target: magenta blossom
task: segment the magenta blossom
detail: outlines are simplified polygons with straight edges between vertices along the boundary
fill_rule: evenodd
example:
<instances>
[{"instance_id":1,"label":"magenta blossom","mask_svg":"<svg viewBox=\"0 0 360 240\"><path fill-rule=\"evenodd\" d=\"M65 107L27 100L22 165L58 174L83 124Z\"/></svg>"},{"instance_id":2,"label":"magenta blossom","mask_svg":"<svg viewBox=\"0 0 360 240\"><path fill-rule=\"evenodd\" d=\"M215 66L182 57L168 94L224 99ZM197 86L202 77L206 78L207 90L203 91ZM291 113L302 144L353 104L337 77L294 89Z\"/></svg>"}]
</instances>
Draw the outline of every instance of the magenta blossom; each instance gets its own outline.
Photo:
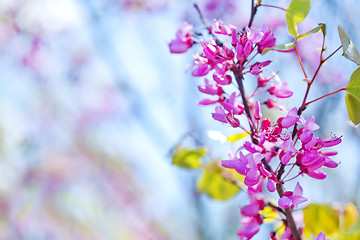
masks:
<instances>
[{"instance_id":1,"label":"magenta blossom","mask_svg":"<svg viewBox=\"0 0 360 240\"><path fill-rule=\"evenodd\" d=\"M191 31L193 27L192 25L185 22L184 22L176 34L176 39L171 41L169 44L169 48L171 53L183 53L187 51L188 49L192 47L193 43L193 41L191 37L190 32Z\"/></svg>"},{"instance_id":2,"label":"magenta blossom","mask_svg":"<svg viewBox=\"0 0 360 240\"><path fill-rule=\"evenodd\" d=\"M274 46L276 41L276 40L273 33L269 30L266 30L262 38L257 44L258 48L258 52L261 54L262 54L264 49L266 48L270 48Z\"/></svg>"},{"instance_id":3,"label":"magenta blossom","mask_svg":"<svg viewBox=\"0 0 360 240\"><path fill-rule=\"evenodd\" d=\"M269 77L265 77L261 74L258 74L257 77L258 86L261 87L265 87L269 81L275 77L276 75L277 74L273 72L272 75L268 76Z\"/></svg>"},{"instance_id":4,"label":"magenta blossom","mask_svg":"<svg viewBox=\"0 0 360 240\"><path fill-rule=\"evenodd\" d=\"M273 85L269 88L269 92L270 94L275 96L279 98L287 98L292 96L293 94L293 92L288 88L288 84L287 82L283 82L278 85Z\"/></svg>"},{"instance_id":5,"label":"magenta blossom","mask_svg":"<svg viewBox=\"0 0 360 240\"><path fill-rule=\"evenodd\" d=\"M211 82L207 79L205 79L205 85L203 86L198 86L199 91L205 93L205 94L214 95L220 95L224 93L222 87L217 84L215 85L211 84Z\"/></svg>"},{"instance_id":6,"label":"magenta blossom","mask_svg":"<svg viewBox=\"0 0 360 240\"><path fill-rule=\"evenodd\" d=\"M231 36L232 32L232 29L235 29L235 27L231 25L228 26L223 24L224 23L220 20L218 20L214 19L214 24L217 29L214 33L219 34L221 34Z\"/></svg>"},{"instance_id":7,"label":"magenta blossom","mask_svg":"<svg viewBox=\"0 0 360 240\"><path fill-rule=\"evenodd\" d=\"M287 116L282 119L281 122L281 126L284 128L289 128L294 125L296 124L299 119L299 117L297 113L297 107L293 108L288 112Z\"/></svg>"},{"instance_id":8,"label":"magenta blossom","mask_svg":"<svg viewBox=\"0 0 360 240\"><path fill-rule=\"evenodd\" d=\"M264 62L258 62L254 64L250 67L250 73L254 75L258 75L258 74L262 73L262 68L267 66L272 62L270 61L266 61Z\"/></svg>"},{"instance_id":9,"label":"magenta blossom","mask_svg":"<svg viewBox=\"0 0 360 240\"><path fill-rule=\"evenodd\" d=\"M212 117L216 120L224 123L228 123L233 127L239 127L240 125L240 121L236 118L235 118L233 113L232 112L226 113L222 107L221 106L217 106L215 109L215 113L212 113Z\"/></svg>"},{"instance_id":10,"label":"magenta blossom","mask_svg":"<svg viewBox=\"0 0 360 240\"><path fill-rule=\"evenodd\" d=\"M299 183L300 182L298 182L295 187L293 192L291 191L286 191L280 199L279 198L278 204L280 207L285 209L286 208L291 207L291 209L295 208L296 207L300 204L308 200L306 199L308 198L303 197L303 190Z\"/></svg>"}]
</instances>

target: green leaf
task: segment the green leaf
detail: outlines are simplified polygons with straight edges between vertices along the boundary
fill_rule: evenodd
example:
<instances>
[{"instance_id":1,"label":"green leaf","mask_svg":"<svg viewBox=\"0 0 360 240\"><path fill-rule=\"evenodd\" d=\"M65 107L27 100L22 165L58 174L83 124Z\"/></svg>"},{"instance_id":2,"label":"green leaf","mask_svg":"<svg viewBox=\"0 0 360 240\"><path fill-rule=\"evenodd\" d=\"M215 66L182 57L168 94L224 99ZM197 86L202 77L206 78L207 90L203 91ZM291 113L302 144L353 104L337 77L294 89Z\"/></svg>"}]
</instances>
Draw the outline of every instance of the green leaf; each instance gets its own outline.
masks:
<instances>
[{"instance_id":1,"label":"green leaf","mask_svg":"<svg viewBox=\"0 0 360 240\"><path fill-rule=\"evenodd\" d=\"M248 136L249 136L249 134L245 132L244 133L236 134L232 135L227 138L228 141L232 142L232 143L242 139Z\"/></svg>"},{"instance_id":2,"label":"green leaf","mask_svg":"<svg viewBox=\"0 0 360 240\"><path fill-rule=\"evenodd\" d=\"M298 36L297 38L296 36L294 43L295 43L299 40L313 34L319 32L317 31L322 30L324 37L326 33L326 30L323 29L326 29L326 25L322 23L319 23L318 26L307 32Z\"/></svg>"},{"instance_id":3,"label":"green leaf","mask_svg":"<svg viewBox=\"0 0 360 240\"><path fill-rule=\"evenodd\" d=\"M225 178L224 178L223 174L228 172L222 170L216 166L210 166L206 168L204 173L200 179L198 184L198 188L199 192L207 194L214 199L219 200L225 200L230 198L237 194L241 190L239 186L238 186L233 182Z\"/></svg>"},{"instance_id":4,"label":"green leaf","mask_svg":"<svg viewBox=\"0 0 360 240\"><path fill-rule=\"evenodd\" d=\"M323 231L327 236L332 234L338 231L340 222L339 217L336 211L330 205L310 204L303 210L304 218L304 233L305 237L310 237L310 233L316 236L318 235L320 231Z\"/></svg>"},{"instance_id":5,"label":"green leaf","mask_svg":"<svg viewBox=\"0 0 360 240\"><path fill-rule=\"evenodd\" d=\"M325 38L326 30L326 25L322 23L321 22L318 26L305 33L300 35L295 38L294 42L282 44L271 48L266 48L263 50L263 54L270 50L287 51L293 49L296 45L297 41L308 36L318 32L320 29L323 33L323 34Z\"/></svg>"},{"instance_id":6,"label":"green leaf","mask_svg":"<svg viewBox=\"0 0 360 240\"><path fill-rule=\"evenodd\" d=\"M355 96L359 101L360 99L360 68L359 66L352 74L350 80L346 88L347 91Z\"/></svg>"},{"instance_id":7,"label":"green leaf","mask_svg":"<svg viewBox=\"0 0 360 240\"><path fill-rule=\"evenodd\" d=\"M348 93L349 94L346 94L345 100L348 113L350 120L356 125L360 123L360 102L357 98L352 95Z\"/></svg>"},{"instance_id":8,"label":"green leaf","mask_svg":"<svg viewBox=\"0 0 360 240\"><path fill-rule=\"evenodd\" d=\"M359 66L352 74L349 83L346 88L347 94L345 98L345 100L349 117L352 122L356 125L360 123L360 68Z\"/></svg>"},{"instance_id":9,"label":"green leaf","mask_svg":"<svg viewBox=\"0 0 360 240\"><path fill-rule=\"evenodd\" d=\"M287 51L293 49L295 47L295 43L293 42L289 43L287 43L276 46L272 48L269 48L270 51L272 49L282 51ZM267 50L266 48L264 51Z\"/></svg>"},{"instance_id":10,"label":"green leaf","mask_svg":"<svg viewBox=\"0 0 360 240\"><path fill-rule=\"evenodd\" d=\"M172 164L185 168L196 168L200 167L200 158L207 153L204 149L181 149L177 151L177 153L173 156L172 163Z\"/></svg>"},{"instance_id":11,"label":"green leaf","mask_svg":"<svg viewBox=\"0 0 360 240\"><path fill-rule=\"evenodd\" d=\"M286 20L288 28L289 33L293 36L296 37L298 36L297 25L298 24L302 22L305 18L310 10L311 6L311 4L310 0L292 0L292 1L286 11Z\"/></svg>"},{"instance_id":12,"label":"green leaf","mask_svg":"<svg viewBox=\"0 0 360 240\"><path fill-rule=\"evenodd\" d=\"M343 56L344 56L348 59L354 62L358 65L360 65L360 55L358 50L350 38L350 37L344 29L339 25L338 26L338 30L342 45L343 51Z\"/></svg>"}]
</instances>

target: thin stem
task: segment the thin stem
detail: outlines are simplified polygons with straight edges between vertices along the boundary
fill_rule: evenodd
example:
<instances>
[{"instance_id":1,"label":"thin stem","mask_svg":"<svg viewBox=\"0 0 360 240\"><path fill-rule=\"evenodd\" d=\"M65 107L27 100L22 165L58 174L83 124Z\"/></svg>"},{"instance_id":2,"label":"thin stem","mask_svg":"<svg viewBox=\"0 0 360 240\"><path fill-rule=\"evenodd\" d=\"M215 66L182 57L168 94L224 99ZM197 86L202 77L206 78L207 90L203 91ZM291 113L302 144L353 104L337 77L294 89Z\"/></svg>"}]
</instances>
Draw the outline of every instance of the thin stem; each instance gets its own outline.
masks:
<instances>
[{"instance_id":1,"label":"thin stem","mask_svg":"<svg viewBox=\"0 0 360 240\"><path fill-rule=\"evenodd\" d=\"M304 172L300 171L297 175L287 180L282 181L285 182L287 182L292 180L296 178L302 174Z\"/></svg>"},{"instance_id":2,"label":"thin stem","mask_svg":"<svg viewBox=\"0 0 360 240\"><path fill-rule=\"evenodd\" d=\"M312 84L316 77L322 65L330 58L338 51L343 47L341 46L339 47L332 53L326 58L325 59L321 59L318 67L311 81L311 85ZM323 48L322 53L324 50Z\"/></svg>"},{"instance_id":3,"label":"thin stem","mask_svg":"<svg viewBox=\"0 0 360 240\"><path fill-rule=\"evenodd\" d=\"M306 103L305 104L306 107L310 104L317 101L321 99L332 95L341 91L346 90L346 88L342 88L340 89L339 89L335 91L322 96L316 99Z\"/></svg>"},{"instance_id":4,"label":"thin stem","mask_svg":"<svg viewBox=\"0 0 360 240\"><path fill-rule=\"evenodd\" d=\"M270 7L270 8L274 8L282 10L286 12L286 9L278 6L264 4L260 4L259 6Z\"/></svg>"},{"instance_id":5,"label":"thin stem","mask_svg":"<svg viewBox=\"0 0 360 240\"><path fill-rule=\"evenodd\" d=\"M215 39L215 41L218 46L222 47L223 45L223 44L220 40L219 41L216 37L211 31L211 29L204 16L201 11L199 7L195 2L193 5L198 13L201 21L206 28L208 29L210 35L211 34Z\"/></svg>"},{"instance_id":6,"label":"thin stem","mask_svg":"<svg viewBox=\"0 0 360 240\"><path fill-rule=\"evenodd\" d=\"M279 212L283 213L285 216L284 210L281 208L277 206L276 206L270 202L267 202L267 205L272 208L278 211Z\"/></svg>"},{"instance_id":7,"label":"thin stem","mask_svg":"<svg viewBox=\"0 0 360 240\"><path fill-rule=\"evenodd\" d=\"M323 33L322 49L321 47L320 61L321 63L323 60L323 53L325 50L325 36Z\"/></svg>"},{"instance_id":8,"label":"thin stem","mask_svg":"<svg viewBox=\"0 0 360 240\"><path fill-rule=\"evenodd\" d=\"M247 59L247 62L244 67L245 69L251 61L260 53L256 52L248 61Z\"/></svg>"},{"instance_id":9,"label":"thin stem","mask_svg":"<svg viewBox=\"0 0 360 240\"><path fill-rule=\"evenodd\" d=\"M284 177L282 181L283 182L284 182L287 176L288 176L295 166L295 164L294 164L287 173Z\"/></svg>"},{"instance_id":10,"label":"thin stem","mask_svg":"<svg viewBox=\"0 0 360 240\"><path fill-rule=\"evenodd\" d=\"M193 5L198 13L201 21L204 25L209 31L210 33L210 28L206 20L201 11L199 7L195 2Z\"/></svg>"},{"instance_id":11,"label":"thin stem","mask_svg":"<svg viewBox=\"0 0 360 240\"><path fill-rule=\"evenodd\" d=\"M300 57L297 51L296 47L295 45L294 49L299 62L304 75L306 79L308 78L303 65Z\"/></svg>"},{"instance_id":12,"label":"thin stem","mask_svg":"<svg viewBox=\"0 0 360 240\"><path fill-rule=\"evenodd\" d=\"M326 58L322 61L324 62L327 61L329 58L333 56L336 52L342 48L342 45L339 47L331 54Z\"/></svg>"}]
</instances>

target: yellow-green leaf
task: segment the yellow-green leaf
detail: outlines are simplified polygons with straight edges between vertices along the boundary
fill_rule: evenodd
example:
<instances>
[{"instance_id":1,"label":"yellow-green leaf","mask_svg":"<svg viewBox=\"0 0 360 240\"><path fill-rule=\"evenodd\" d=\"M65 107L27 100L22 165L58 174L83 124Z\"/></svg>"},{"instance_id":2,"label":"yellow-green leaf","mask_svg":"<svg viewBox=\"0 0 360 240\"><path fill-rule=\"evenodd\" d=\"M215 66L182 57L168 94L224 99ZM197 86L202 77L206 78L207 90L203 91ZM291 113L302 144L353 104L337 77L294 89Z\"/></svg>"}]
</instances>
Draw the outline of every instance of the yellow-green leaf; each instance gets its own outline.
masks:
<instances>
[{"instance_id":1,"label":"yellow-green leaf","mask_svg":"<svg viewBox=\"0 0 360 240\"><path fill-rule=\"evenodd\" d=\"M303 210L304 216L304 233L305 237L310 237L310 233L316 236L322 231L328 236L338 231L339 229L339 221L340 223L339 217L337 213L330 205L310 204Z\"/></svg>"},{"instance_id":2,"label":"yellow-green leaf","mask_svg":"<svg viewBox=\"0 0 360 240\"><path fill-rule=\"evenodd\" d=\"M297 37L296 36L295 43L299 40L313 34L318 32L320 30L322 31L324 36L325 36L326 32L326 25L322 23L320 23L319 22L318 27L316 27L303 34L302 34Z\"/></svg>"},{"instance_id":3,"label":"yellow-green leaf","mask_svg":"<svg viewBox=\"0 0 360 240\"><path fill-rule=\"evenodd\" d=\"M310 10L311 6L311 4L310 0L292 0L292 1L289 6L286 10L286 20L289 33L293 36L296 37L298 36L297 25L298 24L302 22L305 18Z\"/></svg>"},{"instance_id":4,"label":"yellow-green leaf","mask_svg":"<svg viewBox=\"0 0 360 240\"><path fill-rule=\"evenodd\" d=\"M219 200L225 200L230 198L237 194L241 190L239 186L238 186L233 182L223 177L223 171L218 167L214 165L206 168L204 173L201 177L198 183L198 191L202 193L206 193L207 194L214 199Z\"/></svg>"},{"instance_id":5,"label":"yellow-green leaf","mask_svg":"<svg viewBox=\"0 0 360 240\"><path fill-rule=\"evenodd\" d=\"M249 136L249 134L245 132L244 133L236 134L232 135L227 138L227 140L231 142L235 142L244 138L248 136Z\"/></svg>"},{"instance_id":6,"label":"yellow-green leaf","mask_svg":"<svg viewBox=\"0 0 360 240\"><path fill-rule=\"evenodd\" d=\"M345 99L346 104L349 116L351 121L356 125L360 123L360 67L355 70L351 76L349 83L346 88L347 93Z\"/></svg>"},{"instance_id":7,"label":"yellow-green leaf","mask_svg":"<svg viewBox=\"0 0 360 240\"><path fill-rule=\"evenodd\" d=\"M347 92L351 93L352 94L357 98L360 100L360 68L359 66L352 74L350 80L346 88Z\"/></svg>"},{"instance_id":8,"label":"yellow-green leaf","mask_svg":"<svg viewBox=\"0 0 360 240\"><path fill-rule=\"evenodd\" d=\"M350 120L356 125L360 123L360 103L359 99L355 97L351 94L347 93L345 99L347 109Z\"/></svg>"},{"instance_id":9,"label":"yellow-green leaf","mask_svg":"<svg viewBox=\"0 0 360 240\"><path fill-rule=\"evenodd\" d=\"M360 65L360 55L358 50L348 34L339 24L338 29L339 35L341 40L343 51L343 56L344 56L348 59L354 62L358 65Z\"/></svg>"},{"instance_id":10,"label":"yellow-green leaf","mask_svg":"<svg viewBox=\"0 0 360 240\"><path fill-rule=\"evenodd\" d=\"M177 153L173 156L172 163L172 164L185 168L196 168L200 166L200 158L207 153L204 149L181 149L177 151Z\"/></svg>"}]
</instances>

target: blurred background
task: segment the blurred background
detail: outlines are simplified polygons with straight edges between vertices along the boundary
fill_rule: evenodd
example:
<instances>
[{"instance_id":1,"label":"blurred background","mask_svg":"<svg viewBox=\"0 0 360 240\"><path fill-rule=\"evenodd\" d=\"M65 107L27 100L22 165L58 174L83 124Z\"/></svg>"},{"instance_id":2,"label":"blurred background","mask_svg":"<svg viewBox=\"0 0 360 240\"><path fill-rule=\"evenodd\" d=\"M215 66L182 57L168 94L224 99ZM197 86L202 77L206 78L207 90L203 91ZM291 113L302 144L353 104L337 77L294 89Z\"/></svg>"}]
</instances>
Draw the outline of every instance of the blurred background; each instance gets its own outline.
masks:
<instances>
[{"instance_id":1,"label":"blurred background","mask_svg":"<svg viewBox=\"0 0 360 240\"><path fill-rule=\"evenodd\" d=\"M211 148L211 157L224 160L231 145L207 136L209 130L229 135L232 129L212 120L213 107L199 107L194 103L203 99L196 89L203 79L193 79L189 71L192 60L191 54L171 55L167 46L184 20L191 23L198 29L203 28L191 1L175 0L0 0L0 239L110 239L130 240L201 239L211 240L237 239L236 232L239 227L239 208L246 203L246 193L241 193L228 201L218 201L197 193L196 186L201 170L185 170L171 164L170 150L189 134ZM305 118L314 113L321 128L318 133L323 136L335 135L344 137L336 160L342 164L336 169L328 172L328 178L322 182L304 178L304 195L312 202L359 203L360 178L359 171L360 130L349 125L343 92L316 103L304 113ZM355 43L360 47L359 4L354 0L313 0L309 17L300 25L300 33L312 29L321 21L327 25L326 56L340 45L336 25L341 24L348 32ZM208 21L218 18L241 29L249 20L250 0L199 0L198 3ZM311 90L309 100L345 86L357 66L337 53L321 71L315 87ZM287 106L299 106L305 90L301 72L294 54L268 53L261 58L274 60L270 66L273 71L279 71L280 78L288 81L295 92L292 98L283 103ZM286 29L284 13L280 10L260 7L255 19L253 27L258 28L265 24L273 28L278 44L291 41ZM306 70L312 75L318 63L321 38L320 33L299 42ZM263 4L272 4L286 8L291 0L263 0ZM255 83L247 82L250 87Z\"/></svg>"}]
</instances>

